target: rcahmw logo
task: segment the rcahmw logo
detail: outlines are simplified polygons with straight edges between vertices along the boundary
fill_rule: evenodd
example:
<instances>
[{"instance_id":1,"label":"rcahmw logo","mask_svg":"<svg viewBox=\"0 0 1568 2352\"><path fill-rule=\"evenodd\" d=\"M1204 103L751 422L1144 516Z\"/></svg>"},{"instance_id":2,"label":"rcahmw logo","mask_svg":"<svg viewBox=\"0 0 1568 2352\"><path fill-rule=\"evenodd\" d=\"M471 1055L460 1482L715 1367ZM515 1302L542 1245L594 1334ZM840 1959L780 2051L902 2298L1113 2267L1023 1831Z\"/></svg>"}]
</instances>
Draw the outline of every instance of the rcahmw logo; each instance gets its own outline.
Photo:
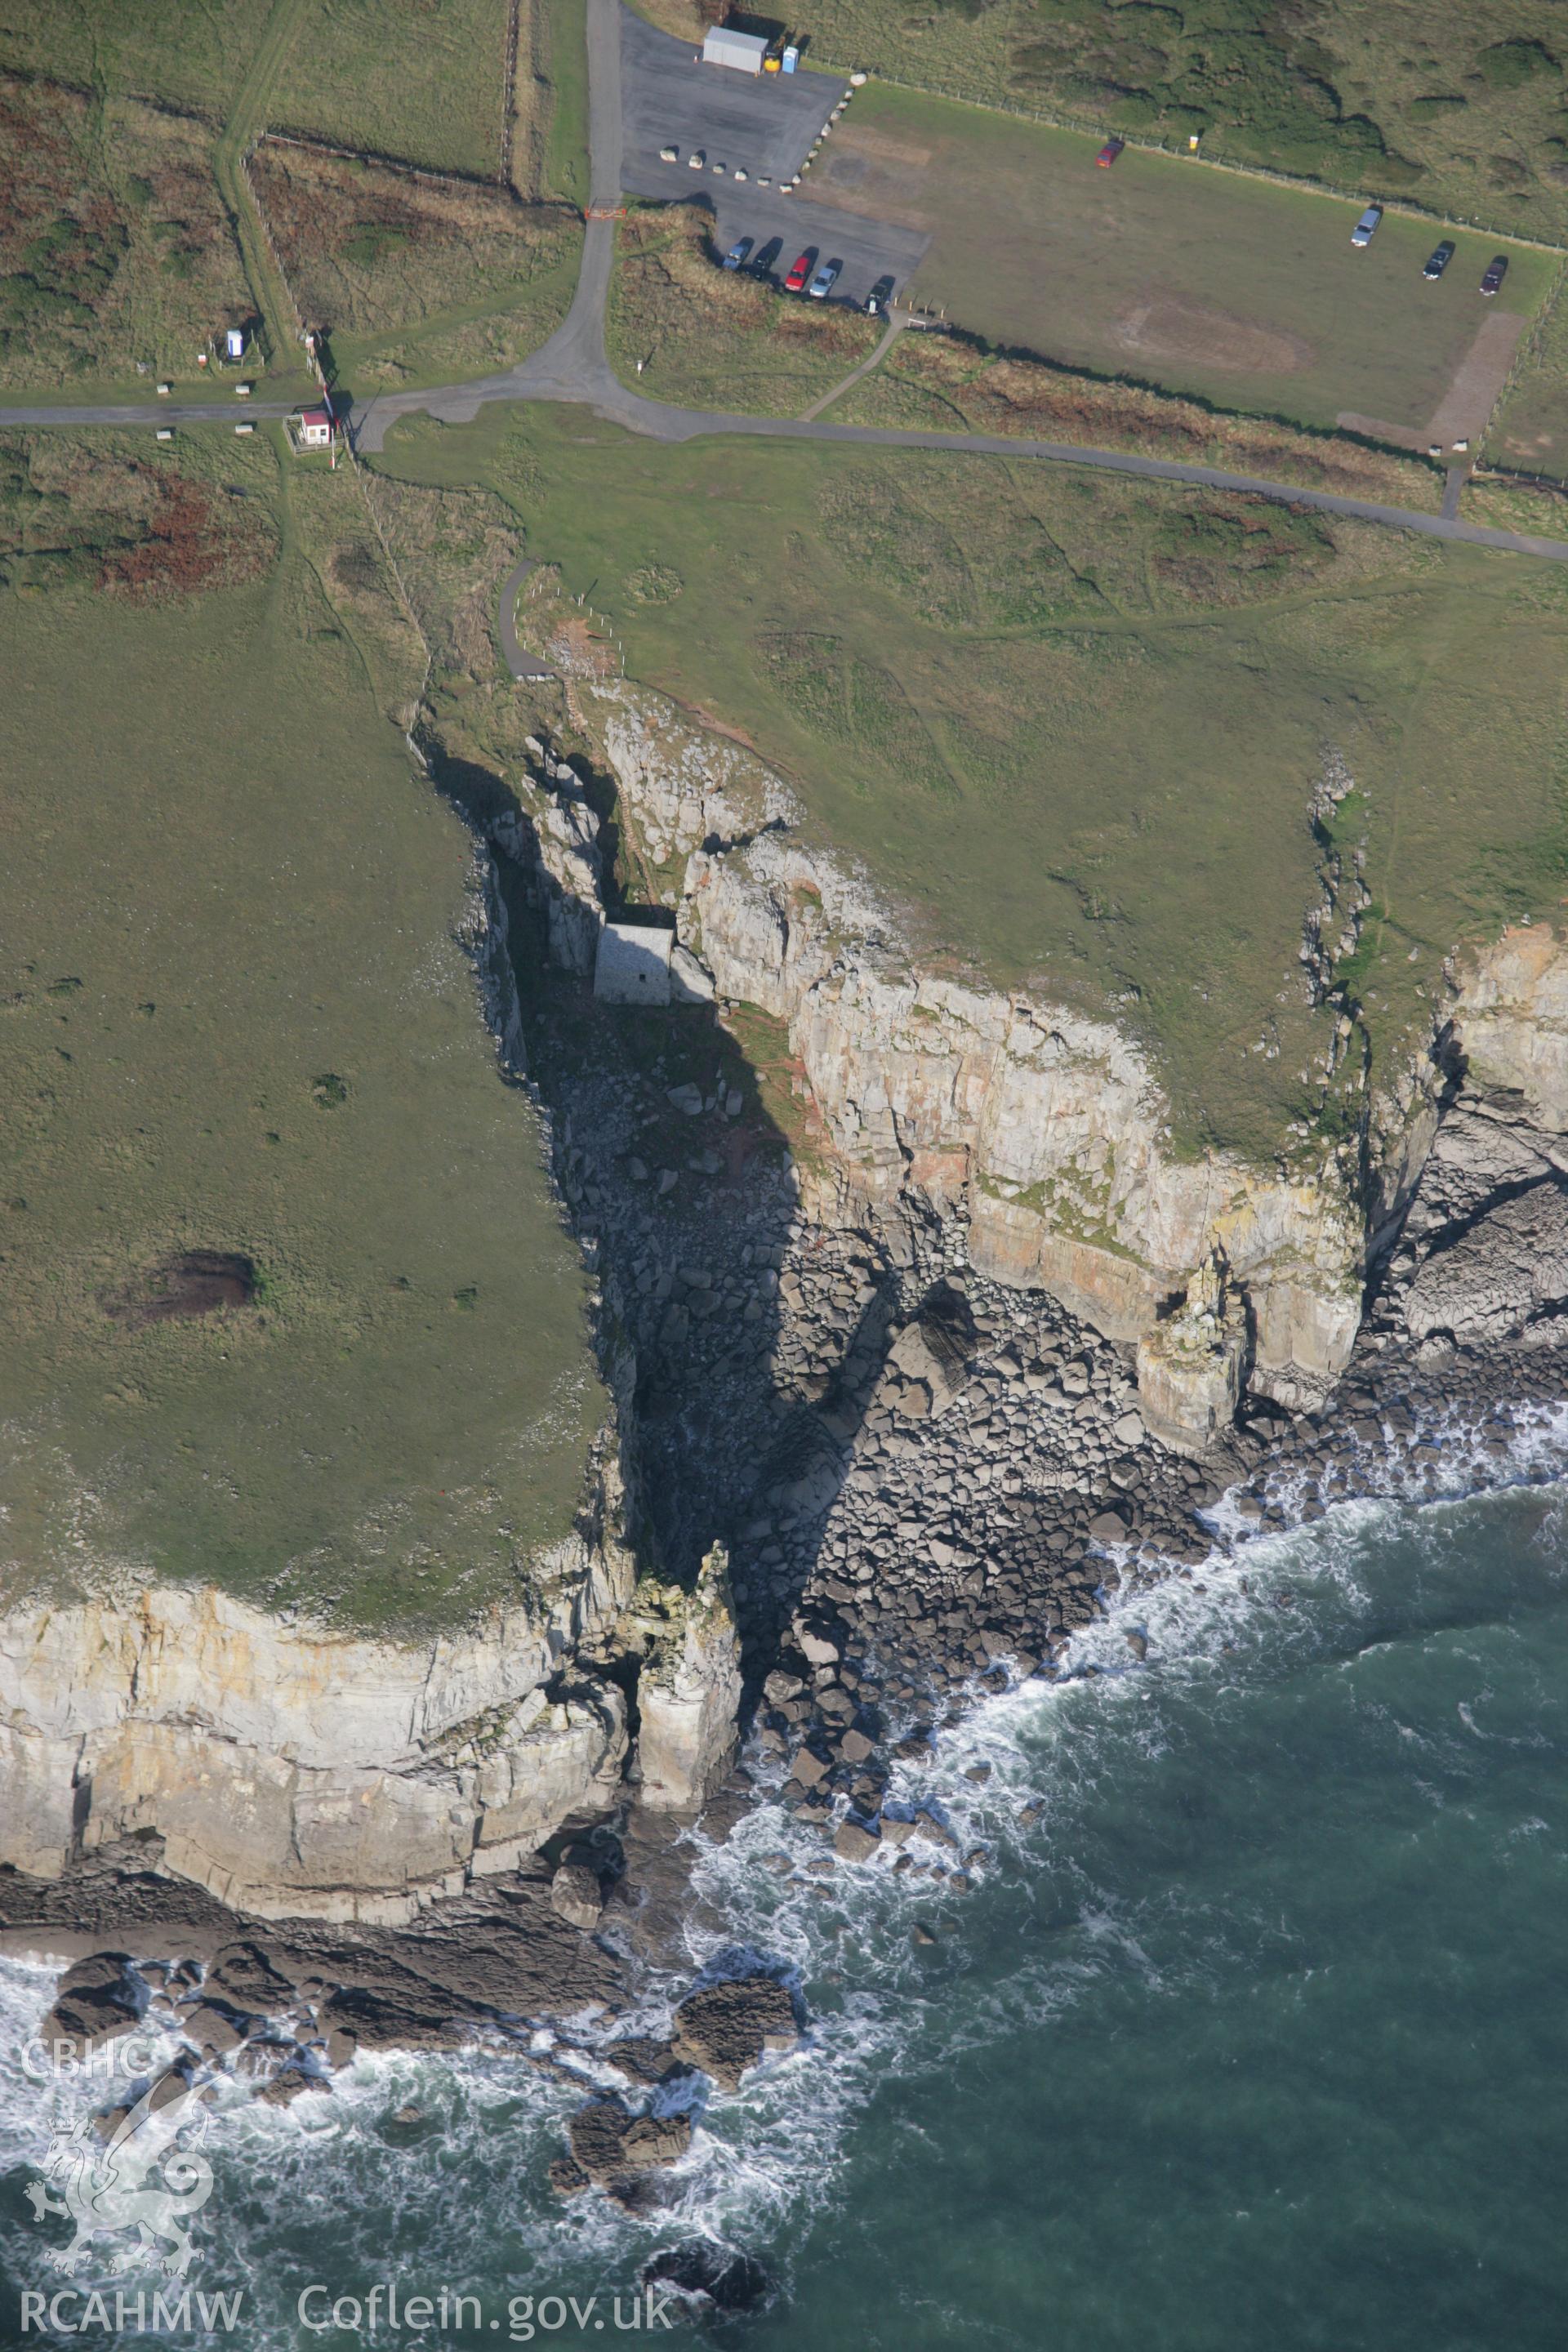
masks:
<instances>
[{"instance_id":1,"label":"rcahmw logo","mask_svg":"<svg viewBox=\"0 0 1568 2352\"><path fill-rule=\"evenodd\" d=\"M145 2289L84 2292L75 2289L24 2291L21 2295L21 2326L24 2336L35 2328L66 2336L93 2332L153 2335L160 2337L197 2329L204 2333L234 2330L240 2323L244 2297L242 2289L207 2294L184 2286L149 2292Z\"/></svg>"}]
</instances>

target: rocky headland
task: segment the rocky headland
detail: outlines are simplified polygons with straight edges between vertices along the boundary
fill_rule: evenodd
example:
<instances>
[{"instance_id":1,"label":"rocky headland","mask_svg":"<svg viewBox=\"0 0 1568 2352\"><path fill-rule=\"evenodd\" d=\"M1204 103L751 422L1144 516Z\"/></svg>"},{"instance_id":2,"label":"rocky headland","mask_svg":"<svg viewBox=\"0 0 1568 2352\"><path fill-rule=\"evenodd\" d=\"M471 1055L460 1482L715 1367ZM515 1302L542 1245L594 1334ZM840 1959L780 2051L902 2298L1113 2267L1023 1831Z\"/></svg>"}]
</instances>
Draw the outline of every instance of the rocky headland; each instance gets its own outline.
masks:
<instances>
[{"instance_id":1,"label":"rocky headland","mask_svg":"<svg viewBox=\"0 0 1568 2352\"><path fill-rule=\"evenodd\" d=\"M577 1537L535 1568L514 1606L452 1633L365 1635L270 1616L208 1589L157 1586L17 1604L0 1622L0 1734L12 1800L0 1837L0 1922L14 1943L88 1952L58 2014L63 2031L90 2030L86 1999L169 2014L206 2066L260 2038L298 2089L367 2042L508 2032L575 2008L615 2011L641 1969L671 1961L683 1869L660 1821L722 1827L760 1784L823 1829L836 1865L921 1869L962 1893L984 1856L962 1853L940 1818L885 1805L892 1758L924 1752L971 1691L1075 1671L1071 1636L1128 1591L1356 1494L1431 1495L1532 1472L1519 1442L1568 1391L1568 948L1537 924L1453 961L1423 1050L1365 1098L1359 1135L1257 1168L1219 1151L1181 1159L1148 1057L1109 1022L921 971L872 890L805 838L789 789L750 753L626 682L567 677L573 756L538 739L503 776L431 765L477 831L479 991L504 1066L541 1103L562 1198L598 1283L598 1347L613 1430L592 1469ZM682 2153L668 2099L641 2105L598 2091L556 2186L626 2185ZM594 988L609 926L659 939L653 1002ZM679 2034L621 2070L649 2094L695 2059ZM775 1979L752 2007L784 2034Z\"/></svg>"}]
</instances>

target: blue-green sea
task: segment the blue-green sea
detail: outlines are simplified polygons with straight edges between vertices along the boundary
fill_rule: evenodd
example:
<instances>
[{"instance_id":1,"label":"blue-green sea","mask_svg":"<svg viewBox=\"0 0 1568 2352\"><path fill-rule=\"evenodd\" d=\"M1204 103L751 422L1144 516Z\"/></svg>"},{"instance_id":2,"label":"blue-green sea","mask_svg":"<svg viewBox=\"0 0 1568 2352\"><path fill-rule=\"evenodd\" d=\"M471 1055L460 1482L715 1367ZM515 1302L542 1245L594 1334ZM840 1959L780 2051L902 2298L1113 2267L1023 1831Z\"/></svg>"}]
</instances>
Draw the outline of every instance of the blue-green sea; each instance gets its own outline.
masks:
<instances>
[{"instance_id":1,"label":"blue-green sea","mask_svg":"<svg viewBox=\"0 0 1568 2352\"><path fill-rule=\"evenodd\" d=\"M963 1847L987 1850L971 1893L877 1864L807 1874L822 1842L766 1803L699 1861L689 1967L652 1989L636 2021L656 2030L695 1973L756 1955L794 1971L812 2022L805 2044L706 2105L661 2214L633 2220L595 2193L562 2205L545 2179L577 2095L510 2049L363 2059L334 2092L279 2112L237 2101L210 2125L214 2189L196 2222L192 2289L242 2295L239 2321L156 2338L283 2348L603 2342L628 2333L792 2352L1560 2352L1568 2332L1563 2271L1568 2118L1568 1520L1561 1490L1545 1485L1425 1507L1358 1504L1113 1607L1075 1646L1076 1678L989 1698L941 1739L933 1765L900 1768L897 1795L941 1805ZM165 2284L148 2274L59 2280L23 2192L49 2137L44 2094L0 2053L0 2344L138 2340L85 2326L87 2288ZM747 2252L767 2272L770 2299L747 2317L659 2320L634 2298L649 2254L699 2237ZM20 2043L48 2001L47 1969L0 1963L6 2047ZM65 2285L59 2327L20 2329L20 2293ZM399 2325L367 2315L375 2285L397 2287ZM405 2307L424 2293L437 2315L410 2326Z\"/></svg>"}]
</instances>

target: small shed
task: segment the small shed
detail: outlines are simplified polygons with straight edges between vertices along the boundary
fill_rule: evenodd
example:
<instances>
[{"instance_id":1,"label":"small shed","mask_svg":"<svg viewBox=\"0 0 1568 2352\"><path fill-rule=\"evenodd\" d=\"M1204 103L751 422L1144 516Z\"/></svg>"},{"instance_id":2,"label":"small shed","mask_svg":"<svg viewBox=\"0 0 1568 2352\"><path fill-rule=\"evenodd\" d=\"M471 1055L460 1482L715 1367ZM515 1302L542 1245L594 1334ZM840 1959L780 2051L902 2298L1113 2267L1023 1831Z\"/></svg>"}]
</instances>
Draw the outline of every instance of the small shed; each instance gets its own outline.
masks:
<instances>
[{"instance_id":1,"label":"small shed","mask_svg":"<svg viewBox=\"0 0 1568 2352\"><path fill-rule=\"evenodd\" d=\"M755 75L761 74L768 48L768 42L762 37L717 26L706 32L701 57L704 63L721 65Z\"/></svg>"},{"instance_id":2,"label":"small shed","mask_svg":"<svg viewBox=\"0 0 1568 2352\"><path fill-rule=\"evenodd\" d=\"M245 351L245 336L242 330L231 328L225 331L225 356L230 362L243 361Z\"/></svg>"},{"instance_id":3,"label":"small shed","mask_svg":"<svg viewBox=\"0 0 1568 2352\"><path fill-rule=\"evenodd\" d=\"M327 447L331 441L332 419L329 410L324 404L302 410L300 421L300 441L302 447Z\"/></svg>"}]
</instances>

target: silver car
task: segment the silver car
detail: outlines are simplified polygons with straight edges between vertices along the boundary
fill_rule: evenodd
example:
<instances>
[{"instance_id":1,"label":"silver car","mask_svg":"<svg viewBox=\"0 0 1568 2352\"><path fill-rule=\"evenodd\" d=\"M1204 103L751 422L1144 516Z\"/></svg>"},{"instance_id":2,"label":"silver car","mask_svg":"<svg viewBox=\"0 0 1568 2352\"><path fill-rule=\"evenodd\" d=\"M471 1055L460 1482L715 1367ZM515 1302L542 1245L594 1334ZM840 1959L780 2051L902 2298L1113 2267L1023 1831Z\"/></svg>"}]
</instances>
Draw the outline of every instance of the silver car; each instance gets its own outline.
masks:
<instances>
[{"instance_id":1,"label":"silver car","mask_svg":"<svg viewBox=\"0 0 1568 2352\"><path fill-rule=\"evenodd\" d=\"M1370 243L1383 217L1383 206L1374 204L1368 206L1362 214L1352 233L1352 243L1354 247L1364 247Z\"/></svg>"}]
</instances>

